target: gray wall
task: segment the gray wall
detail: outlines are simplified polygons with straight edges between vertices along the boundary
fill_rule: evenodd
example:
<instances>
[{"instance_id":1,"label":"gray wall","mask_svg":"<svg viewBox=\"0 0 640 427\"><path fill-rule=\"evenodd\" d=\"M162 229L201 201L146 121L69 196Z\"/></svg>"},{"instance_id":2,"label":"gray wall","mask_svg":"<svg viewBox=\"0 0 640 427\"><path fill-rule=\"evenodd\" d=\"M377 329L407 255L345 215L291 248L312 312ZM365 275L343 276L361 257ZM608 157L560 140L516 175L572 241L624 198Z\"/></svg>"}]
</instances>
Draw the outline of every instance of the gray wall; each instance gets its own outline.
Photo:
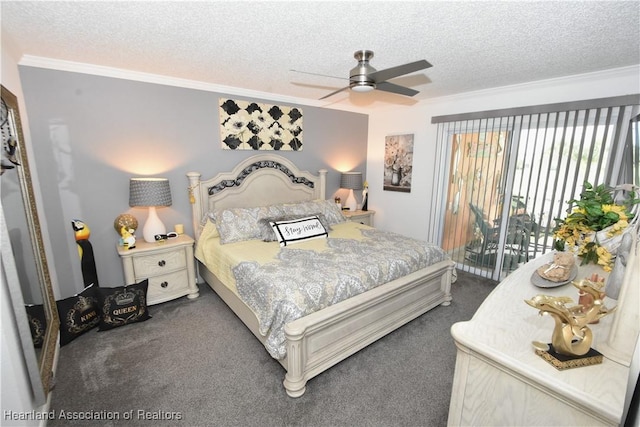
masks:
<instances>
[{"instance_id":1,"label":"gray wall","mask_svg":"<svg viewBox=\"0 0 640 427\"><path fill-rule=\"evenodd\" d=\"M131 176L160 176L170 178L174 205L157 211L169 230L177 223L183 223L187 232L192 233L190 217L191 208L188 200L186 171L200 171L204 179L230 169L241 160L258 152L222 150L219 129L218 98L247 99L239 96L84 74L21 66L20 71L35 156L31 167L37 167L54 256L60 291L58 298L65 298L81 290L83 286L77 249L71 225L71 219L80 219L89 224L100 286L109 287L125 284L122 269L115 247L119 236L113 228L113 221L121 213L127 212L136 216L142 227L147 215L146 210L128 207L128 183ZM298 105L303 109L304 149L300 152L279 152L303 169L315 173L322 168L329 169L327 197L332 197L339 189L339 169L348 166L350 170L366 171L368 115ZM268 99L250 99L259 102L282 104Z\"/></svg>"}]
</instances>

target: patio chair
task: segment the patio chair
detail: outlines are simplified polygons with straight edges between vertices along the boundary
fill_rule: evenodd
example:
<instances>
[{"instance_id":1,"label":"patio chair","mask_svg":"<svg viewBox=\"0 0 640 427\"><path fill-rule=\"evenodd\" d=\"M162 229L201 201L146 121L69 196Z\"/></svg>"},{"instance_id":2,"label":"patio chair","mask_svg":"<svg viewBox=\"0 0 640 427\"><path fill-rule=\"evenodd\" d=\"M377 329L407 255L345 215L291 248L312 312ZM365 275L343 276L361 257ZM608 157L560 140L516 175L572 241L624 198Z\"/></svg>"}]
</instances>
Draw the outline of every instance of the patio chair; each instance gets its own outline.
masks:
<instances>
[{"instance_id":1,"label":"patio chair","mask_svg":"<svg viewBox=\"0 0 640 427\"><path fill-rule=\"evenodd\" d=\"M500 230L499 220L494 221L499 225L492 226L488 223L482 209L470 203L469 206L475 218L475 226L478 230L480 235L480 239L475 239L465 246L465 259L483 267L491 268L495 266L499 246ZM531 222L525 220L517 215L510 217L505 243L503 267L504 270L513 270L521 263L529 260L528 252L531 230Z\"/></svg>"}]
</instances>

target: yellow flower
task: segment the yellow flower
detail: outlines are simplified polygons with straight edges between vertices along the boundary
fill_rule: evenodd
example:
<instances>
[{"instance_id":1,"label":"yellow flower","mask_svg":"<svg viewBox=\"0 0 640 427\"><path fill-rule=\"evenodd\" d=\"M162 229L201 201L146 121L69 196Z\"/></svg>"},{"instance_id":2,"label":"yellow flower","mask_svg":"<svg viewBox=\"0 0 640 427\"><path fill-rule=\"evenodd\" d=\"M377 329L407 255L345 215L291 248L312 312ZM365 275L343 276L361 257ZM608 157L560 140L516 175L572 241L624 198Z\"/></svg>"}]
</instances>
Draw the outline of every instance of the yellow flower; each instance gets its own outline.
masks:
<instances>
[{"instance_id":1,"label":"yellow flower","mask_svg":"<svg viewBox=\"0 0 640 427\"><path fill-rule=\"evenodd\" d=\"M554 247L559 250L573 249L583 260L583 264L596 263L606 271L611 271L613 256L608 250L601 246L605 241L604 235L607 239L622 235L629 227L629 222L634 216L630 209L632 205L640 202L632 191L623 204L616 204L613 195L613 190L603 185L593 186L586 181L579 200L571 199L568 203L573 204L572 210L564 220L559 218L554 229Z\"/></svg>"},{"instance_id":2,"label":"yellow flower","mask_svg":"<svg viewBox=\"0 0 640 427\"><path fill-rule=\"evenodd\" d=\"M621 205L603 204L602 209L604 213L610 212L614 212L619 214L624 213L625 209L625 207Z\"/></svg>"},{"instance_id":3,"label":"yellow flower","mask_svg":"<svg viewBox=\"0 0 640 427\"><path fill-rule=\"evenodd\" d=\"M605 271L610 272L612 269L613 260L612 259L612 255L606 248L602 246L598 246L596 249L596 253L598 257L598 264L602 266Z\"/></svg>"},{"instance_id":4,"label":"yellow flower","mask_svg":"<svg viewBox=\"0 0 640 427\"><path fill-rule=\"evenodd\" d=\"M627 228L628 224L627 220L626 219L622 219L617 222L617 223L613 224L607 232L607 237L612 237L620 234Z\"/></svg>"}]
</instances>

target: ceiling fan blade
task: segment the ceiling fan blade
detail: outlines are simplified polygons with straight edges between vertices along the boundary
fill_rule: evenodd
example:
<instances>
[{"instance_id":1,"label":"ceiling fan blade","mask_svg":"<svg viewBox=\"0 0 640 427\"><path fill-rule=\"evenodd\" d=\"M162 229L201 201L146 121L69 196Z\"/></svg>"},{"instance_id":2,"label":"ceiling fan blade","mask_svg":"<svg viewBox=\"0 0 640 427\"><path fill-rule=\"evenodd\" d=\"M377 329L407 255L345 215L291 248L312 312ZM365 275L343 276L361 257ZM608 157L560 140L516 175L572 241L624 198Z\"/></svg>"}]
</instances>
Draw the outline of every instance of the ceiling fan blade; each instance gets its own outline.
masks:
<instances>
[{"instance_id":1,"label":"ceiling fan blade","mask_svg":"<svg viewBox=\"0 0 640 427\"><path fill-rule=\"evenodd\" d=\"M319 98L319 100L323 100L324 99L332 96L338 93L350 88L350 86L347 86L342 88L330 93L331 94L326 95L321 98Z\"/></svg>"},{"instance_id":2,"label":"ceiling fan blade","mask_svg":"<svg viewBox=\"0 0 640 427\"><path fill-rule=\"evenodd\" d=\"M310 72L302 71L291 69L290 71L298 73L320 76L324 77L328 77L343 80L348 80L348 79L341 77L334 76L315 73Z\"/></svg>"},{"instance_id":3,"label":"ceiling fan blade","mask_svg":"<svg viewBox=\"0 0 640 427\"><path fill-rule=\"evenodd\" d=\"M376 84L376 89L384 91L403 95L408 96L413 96L419 93L419 91L402 86L391 83L387 81Z\"/></svg>"},{"instance_id":4,"label":"ceiling fan blade","mask_svg":"<svg viewBox=\"0 0 640 427\"><path fill-rule=\"evenodd\" d=\"M421 60L394 67L389 68L371 73L367 76L377 82L383 82L390 79L424 69L432 67L430 63L425 60Z\"/></svg>"}]
</instances>

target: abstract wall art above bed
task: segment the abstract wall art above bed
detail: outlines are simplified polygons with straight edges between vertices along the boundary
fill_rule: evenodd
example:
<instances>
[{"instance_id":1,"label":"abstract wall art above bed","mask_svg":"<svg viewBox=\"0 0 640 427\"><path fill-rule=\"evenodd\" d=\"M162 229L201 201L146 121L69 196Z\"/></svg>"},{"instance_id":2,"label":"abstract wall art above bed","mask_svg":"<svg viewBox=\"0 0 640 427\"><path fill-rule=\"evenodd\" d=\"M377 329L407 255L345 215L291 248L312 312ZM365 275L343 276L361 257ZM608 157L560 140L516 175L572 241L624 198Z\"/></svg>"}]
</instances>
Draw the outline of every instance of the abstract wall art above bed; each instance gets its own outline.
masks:
<instances>
[{"instance_id":1,"label":"abstract wall art above bed","mask_svg":"<svg viewBox=\"0 0 640 427\"><path fill-rule=\"evenodd\" d=\"M303 116L301 108L258 103L254 102L225 99L221 98L219 111L222 148L229 150L264 150L301 151L303 147Z\"/></svg>"}]
</instances>

